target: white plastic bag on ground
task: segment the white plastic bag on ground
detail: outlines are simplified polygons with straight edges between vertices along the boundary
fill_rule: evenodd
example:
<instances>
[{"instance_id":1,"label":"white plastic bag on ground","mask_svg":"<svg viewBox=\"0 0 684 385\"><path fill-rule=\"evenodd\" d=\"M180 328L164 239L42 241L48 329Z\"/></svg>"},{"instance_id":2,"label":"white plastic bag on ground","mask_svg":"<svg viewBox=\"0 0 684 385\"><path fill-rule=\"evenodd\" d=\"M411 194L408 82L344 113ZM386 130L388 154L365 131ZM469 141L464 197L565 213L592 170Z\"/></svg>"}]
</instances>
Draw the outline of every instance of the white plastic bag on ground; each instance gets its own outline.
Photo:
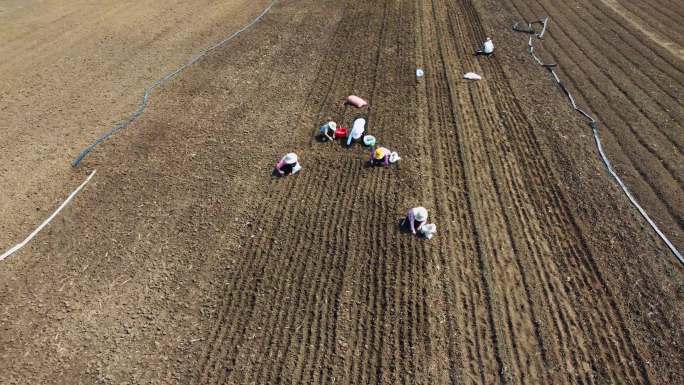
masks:
<instances>
[{"instance_id":1,"label":"white plastic bag on ground","mask_svg":"<svg viewBox=\"0 0 684 385\"><path fill-rule=\"evenodd\" d=\"M366 121L364 118L357 118L353 123L353 124L350 136L355 140L356 140L360 139L364 132L365 131Z\"/></svg>"},{"instance_id":2,"label":"white plastic bag on ground","mask_svg":"<svg viewBox=\"0 0 684 385\"><path fill-rule=\"evenodd\" d=\"M425 238L430 239L436 234L437 230L436 225L431 223L432 224L426 224L422 226L420 231Z\"/></svg>"},{"instance_id":3,"label":"white plastic bag on ground","mask_svg":"<svg viewBox=\"0 0 684 385\"><path fill-rule=\"evenodd\" d=\"M401 159L398 154L397 152L391 152L389 160L390 163L395 163Z\"/></svg>"},{"instance_id":4,"label":"white plastic bag on ground","mask_svg":"<svg viewBox=\"0 0 684 385\"><path fill-rule=\"evenodd\" d=\"M365 130L366 122L365 118L357 118L353 123L352 129L348 136L347 141L347 145L350 146L353 140L358 140L362 137Z\"/></svg>"},{"instance_id":5,"label":"white plastic bag on ground","mask_svg":"<svg viewBox=\"0 0 684 385\"><path fill-rule=\"evenodd\" d=\"M471 80L481 80L482 78L481 76L473 72L469 72L464 75L465 80L466 79Z\"/></svg>"}]
</instances>

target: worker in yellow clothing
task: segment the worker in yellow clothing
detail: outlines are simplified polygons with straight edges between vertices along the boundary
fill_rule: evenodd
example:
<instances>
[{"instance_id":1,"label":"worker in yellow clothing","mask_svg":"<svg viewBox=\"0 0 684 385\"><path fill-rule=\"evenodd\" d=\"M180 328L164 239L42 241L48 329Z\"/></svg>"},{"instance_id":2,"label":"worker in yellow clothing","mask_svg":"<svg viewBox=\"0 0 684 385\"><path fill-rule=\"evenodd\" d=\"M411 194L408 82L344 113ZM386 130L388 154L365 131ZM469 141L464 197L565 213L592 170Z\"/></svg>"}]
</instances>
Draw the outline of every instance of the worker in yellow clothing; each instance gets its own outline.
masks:
<instances>
[{"instance_id":1,"label":"worker in yellow clothing","mask_svg":"<svg viewBox=\"0 0 684 385\"><path fill-rule=\"evenodd\" d=\"M379 147L371 151L371 156L368 162L373 166L385 165L385 167L389 166L390 162L390 157L391 153L390 150L384 147Z\"/></svg>"}]
</instances>

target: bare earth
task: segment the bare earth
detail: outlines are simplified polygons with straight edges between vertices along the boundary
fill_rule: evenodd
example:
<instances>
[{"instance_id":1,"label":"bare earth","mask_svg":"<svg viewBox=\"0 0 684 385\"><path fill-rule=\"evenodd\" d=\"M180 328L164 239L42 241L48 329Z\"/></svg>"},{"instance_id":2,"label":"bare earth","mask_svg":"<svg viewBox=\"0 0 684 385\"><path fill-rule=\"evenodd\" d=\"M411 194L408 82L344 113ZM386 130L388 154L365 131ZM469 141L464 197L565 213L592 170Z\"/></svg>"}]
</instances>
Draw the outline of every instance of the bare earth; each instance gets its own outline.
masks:
<instances>
[{"instance_id":1,"label":"bare earth","mask_svg":"<svg viewBox=\"0 0 684 385\"><path fill-rule=\"evenodd\" d=\"M2 161L0 165L0 244L11 244L26 235L71 190L69 162L88 144L136 108L146 87L186 61L196 53L236 30L259 14L268 2L233 0L229 1L203 0L191 2L171 0L35 1L9 0L0 4L0 36L3 42L0 46L0 124Z\"/></svg>"},{"instance_id":2,"label":"bare earth","mask_svg":"<svg viewBox=\"0 0 684 385\"><path fill-rule=\"evenodd\" d=\"M684 32L675 15L684 15L684 5L668 0L649 8L637 0L616 0L625 12L616 12L612 1L490 0L282 1L262 21L158 90L143 118L102 145L75 170L68 163L85 145L136 107L144 87L204 48L241 27L261 12L268 2L84 1L6 1L0 8L1 57L0 70L2 177L0 244L10 246L31 231L93 168L99 173L70 206L25 249L0 263L0 384L684 384L684 270L632 208L599 162L589 128L572 110L545 70L535 65L526 52L527 35L511 32L513 22L552 16L548 34L538 49L545 61L555 62L577 101L598 117L609 156L636 196L680 250L684 249L683 132L684 61L652 36L677 42ZM403 157L398 167L366 168L368 149L314 141L315 129L328 117L349 125L359 113L368 116L370 132ZM436 238L426 242L399 232L396 224L409 207L424 204L439 229ZM296 150L305 168L295 177L275 179L268 174L278 155ZM498 51L490 58L477 58L471 52L487 36L493 36ZM336 103L351 92L369 99L370 107L359 110ZM484 75L480 82L463 81L462 74L471 71ZM624 18L653 10L641 20ZM426 76L416 79L415 68L423 68ZM661 23L634 25L657 18Z\"/></svg>"}]
</instances>

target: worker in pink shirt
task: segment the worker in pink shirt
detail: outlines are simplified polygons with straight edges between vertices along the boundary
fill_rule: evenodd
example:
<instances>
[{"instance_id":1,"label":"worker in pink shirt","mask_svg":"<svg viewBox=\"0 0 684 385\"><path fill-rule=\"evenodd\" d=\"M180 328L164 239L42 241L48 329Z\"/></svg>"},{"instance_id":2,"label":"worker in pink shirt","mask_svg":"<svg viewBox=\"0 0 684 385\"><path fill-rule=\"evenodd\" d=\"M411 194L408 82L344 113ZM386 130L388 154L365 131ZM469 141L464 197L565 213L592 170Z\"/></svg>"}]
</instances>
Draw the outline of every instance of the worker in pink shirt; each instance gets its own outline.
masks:
<instances>
[{"instance_id":1,"label":"worker in pink shirt","mask_svg":"<svg viewBox=\"0 0 684 385\"><path fill-rule=\"evenodd\" d=\"M297 155L294 153L289 153L282 157L280 161L276 164L274 169L277 174L281 176L292 175L296 173L301 170L301 165L299 164Z\"/></svg>"}]
</instances>

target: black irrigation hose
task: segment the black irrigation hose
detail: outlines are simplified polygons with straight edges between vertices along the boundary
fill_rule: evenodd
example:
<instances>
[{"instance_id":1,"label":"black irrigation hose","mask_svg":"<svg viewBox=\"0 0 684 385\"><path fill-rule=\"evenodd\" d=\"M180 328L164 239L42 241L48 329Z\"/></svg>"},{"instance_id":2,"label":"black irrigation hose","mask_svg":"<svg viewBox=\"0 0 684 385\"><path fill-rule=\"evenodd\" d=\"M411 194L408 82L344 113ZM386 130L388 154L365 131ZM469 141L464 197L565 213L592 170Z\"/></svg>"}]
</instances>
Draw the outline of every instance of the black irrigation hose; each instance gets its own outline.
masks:
<instances>
[{"instance_id":1,"label":"black irrigation hose","mask_svg":"<svg viewBox=\"0 0 684 385\"><path fill-rule=\"evenodd\" d=\"M521 32L525 33L534 34L535 32L535 30L530 26L532 25L528 25L528 29L522 29L518 27L519 23L517 21L513 26L513 30L517 32Z\"/></svg>"},{"instance_id":2,"label":"black irrigation hose","mask_svg":"<svg viewBox=\"0 0 684 385\"><path fill-rule=\"evenodd\" d=\"M533 36L530 36L528 43L528 51L535 61L550 72L560 88L568 98L573 108L587 119L592 130L596 146L601 158L609 173L614 179L635 208L638 210L641 215L664 242L683 266L684 264L684 257L662 232L637 201L627 187L619 177L613 168L603 149L598 130L598 122L590 115L578 107L572 95L560 79L553 68L556 67L556 64L544 64L535 54L532 42ZM547 17L543 19L540 19L539 23L543 24L541 32L535 35L539 39L543 38L549 18ZM520 30L517 23L515 23L512 30L527 33L535 33L531 27L532 23L529 24L529 30Z\"/></svg>"},{"instance_id":3,"label":"black irrigation hose","mask_svg":"<svg viewBox=\"0 0 684 385\"><path fill-rule=\"evenodd\" d=\"M273 0L254 20L229 36L212 46L203 50L184 64L155 82L145 89L143 97L139 105L137 110L130 115L125 119L100 136L97 140L80 152L78 156L72 162L72 167L77 167L83 159L91 153L93 149L106 140L115 133L124 128L139 118L145 110L148 104L151 93L156 88L162 85L190 66L198 61L212 51L220 47L252 26L263 18L279 0Z\"/></svg>"}]
</instances>

